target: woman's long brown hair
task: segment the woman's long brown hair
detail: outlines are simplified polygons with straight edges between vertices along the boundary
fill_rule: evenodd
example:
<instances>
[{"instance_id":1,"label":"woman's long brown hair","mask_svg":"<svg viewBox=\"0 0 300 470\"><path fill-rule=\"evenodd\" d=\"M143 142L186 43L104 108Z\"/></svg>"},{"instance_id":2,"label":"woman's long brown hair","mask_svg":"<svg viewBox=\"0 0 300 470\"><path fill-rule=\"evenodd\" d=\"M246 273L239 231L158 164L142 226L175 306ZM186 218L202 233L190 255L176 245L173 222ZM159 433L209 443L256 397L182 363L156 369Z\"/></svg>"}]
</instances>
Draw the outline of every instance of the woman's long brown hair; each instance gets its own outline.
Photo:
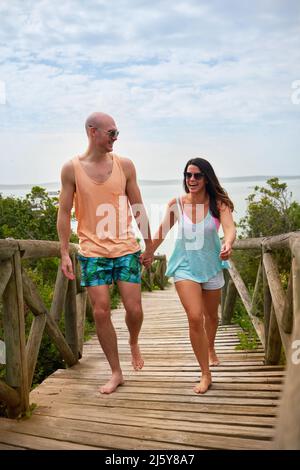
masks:
<instances>
[{"instance_id":1,"label":"woman's long brown hair","mask_svg":"<svg viewBox=\"0 0 300 470\"><path fill-rule=\"evenodd\" d=\"M189 160L186 164L184 171L184 176L183 185L186 193L190 193L186 182L185 174L189 165L193 165L197 166L202 173L204 173L206 182L206 190L209 195L210 203L210 210L213 216L220 219L220 212L217 203L219 202L223 203L230 208L232 212L234 209L234 205L224 188L223 189L215 173L213 168L210 163L206 160L202 158L197 157Z\"/></svg>"}]
</instances>

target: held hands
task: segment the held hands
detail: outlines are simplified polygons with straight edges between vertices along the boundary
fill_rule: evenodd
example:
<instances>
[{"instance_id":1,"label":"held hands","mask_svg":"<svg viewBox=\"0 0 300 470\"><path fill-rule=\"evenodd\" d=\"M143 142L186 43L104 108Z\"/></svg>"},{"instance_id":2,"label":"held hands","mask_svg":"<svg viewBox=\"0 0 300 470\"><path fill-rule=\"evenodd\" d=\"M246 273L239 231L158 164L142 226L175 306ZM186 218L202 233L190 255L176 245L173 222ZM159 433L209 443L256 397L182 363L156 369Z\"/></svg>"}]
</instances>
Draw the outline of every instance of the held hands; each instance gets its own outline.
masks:
<instances>
[{"instance_id":1,"label":"held hands","mask_svg":"<svg viewBox=\"0 0 300 470\"><path fill-rule=\"evenodd\" d=\"M224 242L222 245L220 253L220 259L223 260L228 260L230 256L232 251L232 247L231 243L227 242Z\"/></svg>"},{"instance_id":2,"label":"held hands","mask_svg":"<svg viewBox=\"0 0 300 470\"><path fill-rule=\"evenodd\" d=\"M146 267L144 268L148 268L151 266L153 259L153 251L148 249L146 249L140 256L140 262Z\"/></svg>"},{"instance_id":3,"label":"held hands","mask_svg":"<svg viewBox=\"0 0 300 470\"><path fill-rule=\"evenodd\" d=\"M61 259L61 269L63 273L68 279L73 280L75 279L75 276L74 276L72 263L69 255L67 254L68 255L63 255Z\"/></svg>"}]
</instances>

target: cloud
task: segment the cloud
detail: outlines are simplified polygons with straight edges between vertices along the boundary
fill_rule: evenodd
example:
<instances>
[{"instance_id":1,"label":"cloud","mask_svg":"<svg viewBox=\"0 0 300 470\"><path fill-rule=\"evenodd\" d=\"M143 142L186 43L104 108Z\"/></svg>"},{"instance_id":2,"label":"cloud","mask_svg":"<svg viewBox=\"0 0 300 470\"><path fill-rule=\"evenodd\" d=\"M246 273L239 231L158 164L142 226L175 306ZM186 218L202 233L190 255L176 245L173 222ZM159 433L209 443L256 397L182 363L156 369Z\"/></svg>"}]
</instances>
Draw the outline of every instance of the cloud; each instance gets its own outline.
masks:
<instances>
[{"instance_id":1,"label":"cloud","mask_svg":"<svg viewBox=\"0 0 300 470\"><path fill-rule=\"evenodd\" d=\"M0 106L1 132L14 132L16 128L25 133L82 133L84 118L94 110L103 110L114 115L126 133L142 136L146 147L153 141L170 143L200 132L209 140L211 136L233 136L250 131L259 146L263 137L259 131L263 127L267 136L271 127L284 139L286 132L298 126L300 107L292 103L292 83L300 78L299 35L300 4L296 1L265 0L246 2L216 0L209 2L193 0L120 0L110 3L98 0L67 0L63 2L56 0L14 0L0 3L1 26L0 37L1 82L5 88L5 103Z\"/></svg>"}]
</instances>

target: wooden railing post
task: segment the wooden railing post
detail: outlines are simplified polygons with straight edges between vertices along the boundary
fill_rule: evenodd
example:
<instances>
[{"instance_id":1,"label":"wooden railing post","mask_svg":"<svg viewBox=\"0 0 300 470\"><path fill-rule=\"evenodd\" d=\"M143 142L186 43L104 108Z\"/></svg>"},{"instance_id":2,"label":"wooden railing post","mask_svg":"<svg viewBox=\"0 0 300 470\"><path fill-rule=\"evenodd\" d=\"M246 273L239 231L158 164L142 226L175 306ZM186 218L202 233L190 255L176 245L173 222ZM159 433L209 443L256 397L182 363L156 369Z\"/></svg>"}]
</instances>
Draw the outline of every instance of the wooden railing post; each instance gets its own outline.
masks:
<instances>
[{"instance_id":1,"label":"wooden railing post","mask_svg":"<svg viewBox=\"0 0 300 470\"><path fill-rule=\"evenodd\" d=\"M28 378L27 357L25 347L25 332L24 315L23 292L21 270L20 252L16 251L12 257L12 274L3 295L3 305L4 333L6 348L6 381L7 385L13 387L18 391L20 398L20 408L18 409L9 407L8 411L10 416L16 416L20 411L24 412L29 409L29 399Z\"/></svg>"},{"instance_id":2,"label":"wooden railing post","mask_svg":"<svg viewBox=\"0 0 300 470\"><path fill-rule=\"evenodd\" d=\"M271 311L272 300L267 278L266 272L264 266L262 266L263 282L263 296L264 302L263 300L264 310L264 314L265 336L265 354L267 354L267 350L269 338L269 330Z\"/></svg>"},{"instance_id":3,"label":"wooden railing post","mask_svg":"<svg viewBox=\"0 0 300 470\"><path fill-rule=\"evenodd\" d=\"M278 325L273 305L272 304L271 309L268 336L268 343L266 343L265 361L267 365L273 365L278 364L280 358L281 352L281 347L282 345Z\"/></svg>"},{"instance_id":4,"label":"wooden railing post","mask_svg":"<svg viewBox=\"0 0 300 470\"><path fill-rule=\"evenodd\" d=\"M77 361L79 357L78 339L77 320L77 314L76 291L76 276L74 280L69 280L65 302L65 334L66 340L72 351ZM73 255L71 256L73 267L73 272L76 273L76 263L75 256Z\"/></svg>"},{"instance_id":5,"label":"wooden railing post","mask_svg":"<svg viewBox=\"0 0 300 470\"><path fill-rule=\"evenodd\" d=\"M222 324L230 324L232 316L233 316L234 308L237 296L237 290L233 281L230 279L227 286L227 291L225 299L224 309L222 312Z\"/></svg>"},{"instance_id":6,"label":"wooden railing post","mask_svg":"<svg viewBox=\"0 0 300 470\"><path fill-rule=\"evenodd\" d=\"M225 303L227 292L227 288L230 277L230 276L227 269L226 268L223 272L224 276L224 280L225 282L223 287L221 291L221 315L223 319L223 315Z\"/></svg>"},{"instance_id":7,"label":"wooden railing post","mask_svg":"<svg viewBox=\"0 0 300 470\"><path fill-rule=\"evenodd\" d=\"M300 359L300 241L299 239L292 244L292 256L294 257L293 268L293 299L294 321L291 346L289 353L287 355L287 370L284 388L280 406L274 445L276 449L289 450L300 450Z\"/></svg>"},{"instance_id":8,"label":"wooden railing post","mask_svg":"<svg viewBox=\"0 0 300 470\"><path fill-rule=\"evenodd\" d=\"M252 315L257 316L259 312L258 307L259 296L261 291L262 268L262 261L260 261L258 268L256 280L252 298L251 309L251 311Z\"/></svg>"}]
</instances>

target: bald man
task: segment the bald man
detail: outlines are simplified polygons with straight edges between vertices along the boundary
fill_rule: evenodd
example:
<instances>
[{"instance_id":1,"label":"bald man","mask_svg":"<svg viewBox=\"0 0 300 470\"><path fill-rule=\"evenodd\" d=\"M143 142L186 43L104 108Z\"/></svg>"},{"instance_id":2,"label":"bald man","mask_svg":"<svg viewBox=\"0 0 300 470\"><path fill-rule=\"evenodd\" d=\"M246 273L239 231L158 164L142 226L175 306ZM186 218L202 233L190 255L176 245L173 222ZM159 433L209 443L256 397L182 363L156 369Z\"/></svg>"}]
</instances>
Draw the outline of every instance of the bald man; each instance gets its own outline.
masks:
<instances>
[{"instance_id":1,"label":"bald man","mask_svg":"<svg viewBox=\"0 0 300 470\"><path fill-rule=\"evenodd\" d=\"M100 392L108 394L114 392L124 381L119 359L116 333L111 318L109 287L113 282L117 283L126 312L125 320L129 331L129 342L132 358L132 364L135 370L141 370L144 364L138 344L138 338L143 319L141 300L141 262L148 268L153 259L151 238L149 224L137 182L135 168L131 160L116 155L113 151L113 146L119 135L114 119L106 114L98 112L87 117L85 126L88 138L88 147L85 153L72 159L63 166L61 174L61 189L57 225L58 234L61 244L61 254L62 270L67 279L74 279L73 267L69 254L70 222L73 199L75 203L75 214L78 222L77 231L79 239L79 259L82 274L81 285L86 286L92 305L98 339L109 363L112 374L110 380L100 388ZM145 242L145 252L141 254L140 247L132 230L130 205Z\"/></svg>"}]
</instances>

